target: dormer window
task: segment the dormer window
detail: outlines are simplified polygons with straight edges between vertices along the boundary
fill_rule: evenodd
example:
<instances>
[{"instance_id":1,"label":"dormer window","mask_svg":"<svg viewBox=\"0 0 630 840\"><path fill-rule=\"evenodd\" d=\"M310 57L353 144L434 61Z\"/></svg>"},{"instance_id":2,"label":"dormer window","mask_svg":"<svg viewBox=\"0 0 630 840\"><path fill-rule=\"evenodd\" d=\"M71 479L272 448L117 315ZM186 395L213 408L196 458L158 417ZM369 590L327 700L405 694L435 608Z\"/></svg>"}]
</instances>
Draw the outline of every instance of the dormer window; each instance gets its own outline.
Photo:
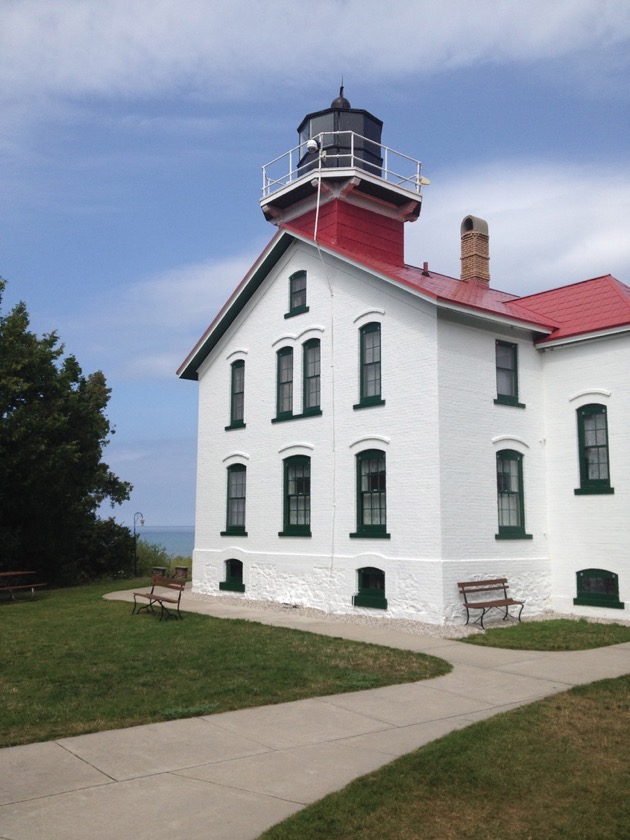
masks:
<instances>
[{"instance_id":1,"label":"dormer window","mask_svg":"<svg viewBox=\"0 0 630 840\"><path fill-rule=\"evenodd\" d=\"M307 304L307 277L305 271L300 271L291 275L289 279L289 311L285 314L285 318L292 317L309 311Z\"/></svg>"},{"instance_id":2,"label":"dormer window","mask_svg":"<svg viewBox=\"0 0 630 840\"><path fill-rule=\"evenodd\" d=\"M496 376L497 396L495 400L495 404L509 405L524 408L523 404L519 402L518 385L518 348L516 344L497 340L495 353L496 359Z\"/></svg>"}]
</instances>

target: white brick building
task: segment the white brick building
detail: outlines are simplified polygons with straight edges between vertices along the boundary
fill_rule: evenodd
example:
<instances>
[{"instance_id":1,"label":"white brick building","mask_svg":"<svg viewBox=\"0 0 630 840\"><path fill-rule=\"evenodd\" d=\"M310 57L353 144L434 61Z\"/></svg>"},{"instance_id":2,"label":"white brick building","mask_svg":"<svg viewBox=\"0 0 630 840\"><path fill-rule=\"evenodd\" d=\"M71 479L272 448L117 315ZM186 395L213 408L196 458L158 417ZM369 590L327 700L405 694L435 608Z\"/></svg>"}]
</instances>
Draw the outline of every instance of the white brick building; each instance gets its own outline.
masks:
<instances>
[{"instance_id":1,"label":"white brick building","mask_svg":"<svg viewBox=\"0 0 630 840\"><path fill-rule=\"evenodd\" d=\"M179 375L199 382L198 482L193 586L199 593L240 592L243 598L266 599L338 612L366 612L442 624L464 621L457 580L508 576L513 596L525 598L528 615L547 610L625 618L624 601L630 601L630 437L629 433L630 289L609 276L523 298L490 289L487 225L472 216L463 220L461 232L462 275L456 279L404 264L403 227L421 213L420 165L380 146L380 122L367 112L351 108L341 94L327 110L307 116L300 127L300 146L267 168L262 210L280 229L180 368Z\"/></svg>"}]
</instances>

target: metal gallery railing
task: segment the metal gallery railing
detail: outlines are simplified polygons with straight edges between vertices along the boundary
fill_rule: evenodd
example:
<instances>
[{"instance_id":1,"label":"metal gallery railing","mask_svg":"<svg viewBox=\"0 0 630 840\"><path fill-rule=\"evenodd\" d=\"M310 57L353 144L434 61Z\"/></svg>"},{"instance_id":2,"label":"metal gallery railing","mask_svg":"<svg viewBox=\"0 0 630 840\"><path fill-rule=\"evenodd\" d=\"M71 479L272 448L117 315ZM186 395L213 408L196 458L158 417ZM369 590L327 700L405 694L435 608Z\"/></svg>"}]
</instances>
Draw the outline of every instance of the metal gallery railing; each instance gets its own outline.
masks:
<instances>
[{"instance_id":1,"label":"metal gallery railing","mask_svg":"<svg viewBox=\"0 0 630 840\"><path fill-rule=\"evenodd\" d=\"M423 185L429 182L421 176L421 162L351 131L336 131L321 133L295 147L262 167L262 197L266 198L306 175L319 171L331 174L340 169L360 169L397 187L419 194Z\"/></svg>"}]
</instances>

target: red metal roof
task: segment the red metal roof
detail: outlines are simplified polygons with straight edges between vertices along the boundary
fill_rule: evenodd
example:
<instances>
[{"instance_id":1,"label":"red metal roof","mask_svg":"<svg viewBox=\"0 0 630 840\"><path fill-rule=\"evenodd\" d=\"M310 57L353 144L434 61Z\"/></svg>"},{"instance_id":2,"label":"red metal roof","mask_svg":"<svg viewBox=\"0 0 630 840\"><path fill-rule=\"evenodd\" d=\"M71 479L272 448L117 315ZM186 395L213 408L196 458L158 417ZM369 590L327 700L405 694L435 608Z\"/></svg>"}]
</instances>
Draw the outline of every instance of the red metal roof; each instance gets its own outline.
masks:
<instances>
[{"instance_id":1,"label":"red metal roof","mask_svg":"<svg viewBox=\"0 0 630 840\"><path fill-rule=\"evenodd\" d=\"M520 298L519 302L523 307L544 317L553 318L559 325L552 335L542 341L548 341L596 332L623 326L630 325L630 288L609 274L599 277Z\"/></svg>"},{"instance_id":2,"label":"red metal roof","mask_svg":"<svg viewBox=\"0 0 630 840\"><path fill-rule=\"evenodd\" d=\"M538 344L630 325L630 288L609 275L523 297L493 289L481 281L466 281L408 265L393 264L379 260L380 250L365 248L349 250L336 243L324 242L318 237L319 246L392 281L407 287L441 304L520 322L526 328L540 333ZM247 300L251 298L271 268L295 238L313 242L313 237L303 230L284 224L234 291L226 303L180 367L177 374L183 378L196 379L198 368Z\"/></svg>"},{"instance_id":3,"label":"red metal roof","mask_svg":"<svg viewBox=\"0 0 630 840\"><path fill-rule=\"evenodd\" d=\"M630 288L610 275L603 276L528 296L521 297L494 289L479 281L464 282L459 279L408 265L401 266L380 261L372 255L368 249L359 253L345 249L337 244L325 243L325 247L348 259L443 303L505 317L526 323L546 334L539 339L538 343L605 330L630 324ZM312 237L303 230L292 229L288 223L282 227L293 234L312 241Z\"/></svg>"},{"instance_id":4,"label":"red metal roof","mask_svg":"<svg viewBox=\"0 0 630 840\"><path fill-rule=\"evenodd\" d=\"M476 281L464 282L456 278L408 265L398 265L379 260L367 249L358 253L343 247L336 243L325 243L318 237L320 244L329 250L370 270L411 288L428 297L440 302L525 322L546 333L556 328L557 324L551 319L521 306L518 296L491 288L483 282ZM286 223L281 228L292 234L312 242L313 236Z\"/></svg>"}]
</instances>

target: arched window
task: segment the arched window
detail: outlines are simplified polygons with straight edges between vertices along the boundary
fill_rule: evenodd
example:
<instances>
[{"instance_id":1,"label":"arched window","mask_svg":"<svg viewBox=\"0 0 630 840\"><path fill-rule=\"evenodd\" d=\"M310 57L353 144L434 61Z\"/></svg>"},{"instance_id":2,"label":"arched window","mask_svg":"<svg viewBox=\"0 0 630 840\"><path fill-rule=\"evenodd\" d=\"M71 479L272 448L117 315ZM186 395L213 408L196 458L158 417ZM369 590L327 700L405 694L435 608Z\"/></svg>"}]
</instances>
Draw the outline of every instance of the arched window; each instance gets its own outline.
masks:
<instances>
[{"instance_id":1,"label":"arched window","mask_svg":"<svg viewBox=\"0 0 630 840\"><path fill-rule=\"evenodd\" d=\"M226 528L222 535L235 535L248 536L245 527L246 499L246 466L241 464L235 464L227 467L227 497Z\"/></svg>"},{"instance_id":2,"label":"arched window","mask_svg":"<svg viewBox=\"0 0 630 840\"><path fill-rule=\"evenodd\" d=\"M589 404L577 409L579 466L580 470L580 487L574 491L577 495L602 493L602 494L615 492L610 483L608 431L606 406L598 404Z\"/></svg>"},{"instance_id":3,"label":"arched window","mask_svg":"<svg viewBox=\"0 0 630 840\"><path fill-rule=\"evenodd\" d=\"M311 536L311 460L308 456L298 455L284 459L284 501L283 530L279 532L279 536Z\"/></svg>"},{"instance_id":4,"label":"arched window","mask_svg":"<svg viewBox=\"0 0 630 840\"><path fill-rule=\"evenodd\" d=\"M242 360L238 360L231 364L231 382L230 405L230 424L225 429L237 428L245 426L244 417L244 393L245 371L245 362Z\"/></svg>"},{"instance_id":5,"label":"arched window","mask_svg":"<svg viewBox=\"0 0 630 840\"><path fill-rule=\"evenodd\" d=\"M223 590L241 592L245 592L245 586L243 583L243 565L241 561L237 559L229 559L225 561L225 579L219 583L219 589Z\"/></svg>"},{"instance_id":6,"label":"arched window","mask_svg":"<svg viewBox=\"0 0 630 840\"><path fill-rule=\"evenodd\" d=\"M285 347L278 351L277 356L277 396L276 419L287 419L293 416L293 349L290 347Z\"/></svg>"},{"instance_id":7,"label":"arched window","mask_svg":"<svg viewBox=\"0 0 630 840\"><path fill-rule=\"evenodd\" d=\"M381 394L381 325L377 322L372 322L360 328L359 332L360 342L360 401L353 408L360 408L384 404Z\"/></svg>"},{"instance_id":8,"label":"arched window","mask_svg":"<svg viewBox=\"0 0 630 840\"><path fill-rule=\"evenodd\" d=\"M353 605L382 609L387 609L387 601L385 597L385 574L382 570L372 567L364 567L357 570L358 586L358 594L353 596Z\"/></svg>"},{"instance_id":9,"label":"arched window","mask_svg":"<svg viewBox=\"0 0 630 840\"><path fill-rule=\"evenodd\" d=\"M358 453L356 457L356 484L357 530L350 537L389 538L387 530L386 477L386 460L384 451L373 449Z\"/></svg>"},{"instance_id":10,"label":"arched window","mask_svg":"<svg viewBox=\"0 0 630 840\"><path fill-rule=\"evenodd\" d=\"M496 452L497 501L498 509L498 532L496 536L499 539L526 539L532 536L525 533L524 497L523 492L523 457L521 453L509 449Z\"/></svg>"}]
</instances>

